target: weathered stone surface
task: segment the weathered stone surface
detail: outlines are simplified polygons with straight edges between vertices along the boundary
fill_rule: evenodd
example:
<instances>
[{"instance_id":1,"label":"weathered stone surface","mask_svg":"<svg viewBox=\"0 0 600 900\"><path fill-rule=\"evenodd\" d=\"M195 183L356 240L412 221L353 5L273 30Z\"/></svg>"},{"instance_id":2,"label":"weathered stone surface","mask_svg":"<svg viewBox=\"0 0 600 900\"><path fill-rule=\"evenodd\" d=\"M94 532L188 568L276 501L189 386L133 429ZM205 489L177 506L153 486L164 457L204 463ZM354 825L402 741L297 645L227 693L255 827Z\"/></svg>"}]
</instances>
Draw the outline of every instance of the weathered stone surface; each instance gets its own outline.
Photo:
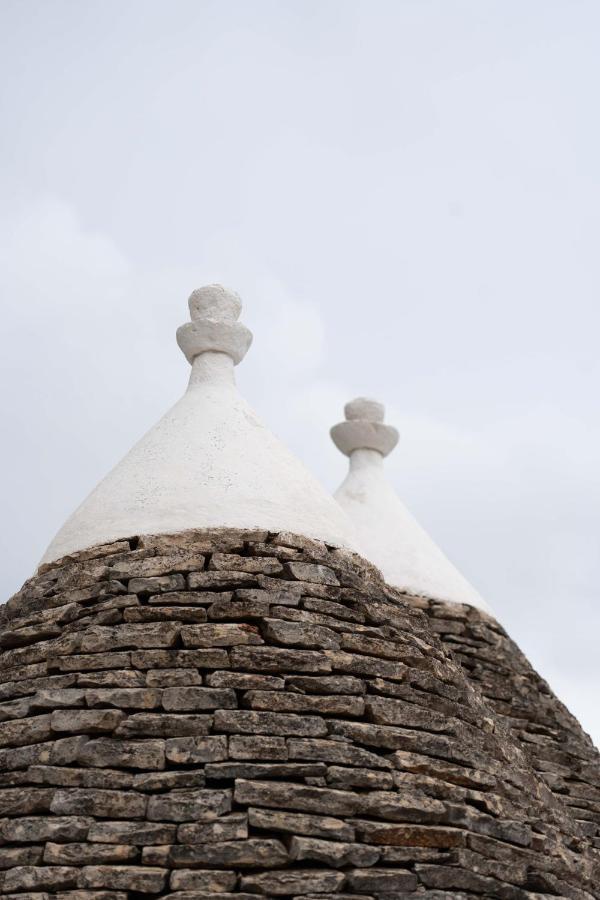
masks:
<instances>
[{"instance_id":1,"label":"weathered stone surface","mask_svg":"<svg viewBox=\"0 0 600 900\"><path fill-rule=\"evenodd\" d=\"M144 737L173 737L208 734L213 720L211 715L194 715L159 713L136 713L121 721L115 731L116 736L125 738Z\"/></svg>"},{"instance_id":2,"label":"weathered stone surface","mask_svg":"<svg viewBox=\"0 0 600 900\"><path fill-rule=\"evenodd\" d=\"M178 826L159 823L111 821L95 821L90 827L87 835L89 842L112 844L126 844L134 846L163 845L172 843L175 839Z\"/></svg>"},{"instance_id":3,"label":"weathered stone surface","mask_svg":"<svg viewBox=\"0 0 600 900\"><path fill-rule=\"evenodd\" d=\"M181 650L156 650L136 651L131 654L132 665L139 669L162 668L171 668L175 666L185 668L210 669L217 668L221 669L229 667L229 658L226 650L210 648L211 649Z\"/></svg>"},{"instance_id":4,"label":"weathered stone surface","mask_svg":"<svg viewBox=\"0 0 600 900\"><path fill-rule=\"evenodd\" d=\"M47 840L55 842L71 842L85 840L94 822L93 818L80 816L41 816L29 817L25 816L15 820L6 820L0 824L0 834L5 841L30 842L42 842Z\"/></svg>"},{"instance_id":5,"label":"weathered stone surface","mask_svg":"<svg viewBox=\"0 0 600 900\"><path fill-rule=\"evenodd\" d=\"M367 689L364 680L351 676L334 675L336 676L293 676L286 678L285 683L286 689L308 694L317 694L328 696L335 694L363 695Z\"/></svg>"},{"instance_id":6,"label":"weathered stone surface","mask_svg":"<svg viewBox=\"0 0 600 900\"><path fill-rule=\"evenodd\" d=\"M179 771L160 771L136 774L133 779L133 789L145 792L155 792L188 788L197 788L205 786L205 773L203 768L193 769L187 768Z\"/></svg>"},{"instance_id":7,"label":"weathered stone surface","mask_svg":"<svg viewBox=\"0 0 600 900\"><path fill-rule=\"evenodd\" d=\"M154 577L140 578L132 578L129 582L128 589L131 593L138 594L155 594L159 592L165 592L176 591L184 589L186 585L185 578L181 575L163 575Z\"/></svg>"},{"instance_id":8,"label":"weathered stone surface","mask_svg":"<svg viewBox=\"0 0 600 900\"><path fill-rule=\"evenodd\" d=\"M324 565L298 562L288 562L285 566L295 580L320 584L335 585L339 584L338 578L333 570Z\"/></svg>"},{"instance_id":9,"label":"weathered stone surface","mask_svg":"<svg viewBox=\"0 0 600 900\"><path fill-rule=\"evenodd\" d=\"M327 728L322 719L315 716L304 716L270 712L254 712L238 710L218 710L214 717L214 727L216 731L235 733L267 734L275 736L282 735L302 735L317 736L327 734Z\"/></svg>"},{"instance_id":10,"label":"weathered stone surface","mask_svg":"<svg viewBox=\"0 0 600 900\"><path fill-rule=\"evenodd\" d=\"M49 811L53 796L53 791L47 789L25 788L9 788L0 791L0 816L28 816L35 813L44 813Z\"/></svg>"},{"instance_id":11,"label":"weathered stone surface","mask_svg":"<svg viewBox=\"0 0 600 900\"><path fill-rule=\"evenodd\" d=\"M207 615L206 610L200 607L190 608L175 606L141 606L125 610L123 617L126 622L136 623L145 622L160 622L169 621L190 624L203 623L207 621Z\"/></svg>"},{"instance_id":12,"label":"weathered stone surface","mask_svg":"<svg viewBox=\"0 0 600 900\"><path fill-rule=\"evenodd\" d=\"M238 779L236 782L234 796L237 803L252 806L261 806L337 815L354 815L360 807L360 798L352 793L314 787L291 783L275 782L271 783Z\"/></svg>"},{"instance_id":13,"label":"weathered stone surface","mask_svg":"<svg viewBox=\"0 0 600 900\"><path fill-rule=\"evenodd\" d=\"M338 649L340 645L340 640L335 631L321 626L302 624L275 619L264 619L264 633L268 639L285 645L299 647Z\"/></svg>"},{"instance_id":14,"label":"weathered stone surface","mask_svg":"<svg viewBox=\"0 0 600 900\"><path fill-rule=\"evenodd\" d=\"M330 816L311 815L300 813L285 812L277 810L255 808L249 807L248 812L248 820L252 827L261 829L321 837L342 841L353 841L355 833L353 827L341 819Z\"/></svg>"},{"instance_id":15,"label":"weathered stone surface","mask_svg":"<svg viewBox=\"0 0 600 900\"><path fill-rule=\"evenodd\" d=\"M415 891L418 885L417 877L413 873L397 869L374 868L370 869L357 869L348 873L347 880L349 886L359 892L375 892L379 895L383 892L393 895L396 891Z\"/></svg>"},{"instance_id":16,"label":"weathered stone surface","mask_svg":"<svg viewBox=\"0 0 600 900\"><path fill-rule=\"evenodd\" d=\"M330 766L327 771L327 782L331 787L343 789L364 788L375 790L391 790L393 786L393 778L389 772L366 768Z\"/></svg>"},{"instance_id":17,"label":"weathered stone surface","mask_svg":"<svg viewBox=\"0 0 600 900\"><path fill-rule=\"evenodd\" d=\"M70 672L83 672L107 669L124 669L131 664L131 658L129 652L117 652L115 653L93 653L85 655L74 655L60 658L55 661L55 667L61 671Z\"/></svg>"},{"instance_id":18,"label":"weathered stone surface","mask_svg":"<svg viewBox=\"0 0 600 900\"><path fill-rule=\"evenodd\" d=\"M335 892L341 887L345 880L345 874L327 869L308 868L304 869L295 868L269 873L254 874L242 877L241 882L242 889L247 889L253 893L257 893L278 896L300 894L306 894L310 892Z\"/></svg>"},{"instance_id":19,"label":"weathered stone surface","mask_svg":"<svg viewBox=\"0 0 600 900\"><path fill-rule=\"evenodd\" d=\"M141 672L135 674L146 684L150 687L170 688L178 686L193 686L202 684L202 676L196 670L190 669L172 669L162 669L148 670L145 675Z\"/></svg>"},{"instance_id":20,"label":"weathered stone surface","mask_svg":"<svg viewBox=\"0 0 600 900\"><path fill-rule=\"evenodd\" d=\"M279 677L266 675L234 672L228 671L219 671L211 673L207 676L206 681L207 685L218 688L232 688L242 690L282 690L285 686L285 680Z\"/></svg>"},{"instance_id":21,"label":"weathered stone surface","mask_svg":"<svg viewBox=\"0 0 600 900\"><path fill-rule=\"evenodd\" d=\"M283 570L283 566L275 557L261 557L257 556L247 557L241 557L235 554L213 553L207 569L211 570L240 571L254 574L258 573L268 575L280 574Z\"/></svg>"},{"instance_id":22,"label":"weathered stone surface","mask_svg":"<svg viewBox=\"0 0 600 900\"><path fill-rule=\"evenodd\" d=\"M558 713L548 689L520 661L516 681L510 668L517 657L497 624L470 610L419 603L437 623L434 628L362 560L313 541L274 534L225 531L136 539L107 558L65 561L37 576L8 607L0 607L0 628L9 646L0 655L0 722L10 742L0 749L0 894L19 900L131 900L151 893L177 900L248 900L257 896L349 900L496 896L502 900L533 900L546 895L591 900L600 879L600 780L594 748L579 737L566 711ZM463 662L471 682L439 644L436 632ZM483 686L492 706L484 705L475 683ZM61 869L76 871L62 886ZM30 869L43 873L29 887Z\"/></svg>"},{"instance_id":23,"label":"weathered stone surface","mask_svg":"<svg viewBox=\"0 0 600 900\"><path fill-rule=\"evenodd\" d=\"M237 875L234 871L194 870L187 870L172 871L170 879L170 889L178 891L188 891L201 892L201 896L205 896L207 892L214 892L220 894L226 891L231 891L235 888L237 881Z\"/></svg>"},{"instance_id":24,"label":"weathered stone surface","mask_svg":"<svg viewBox=\"0 0 600 900\"><path fill-rule=\"evenodd\" d=\"M42 862L43 848L32 846L27 846L23 847L0 847L0 870L12 868L18 866L34 866L38 865ZM0 882L2 877L0 872Z\"/></svg>"},{"instance_id":25,"label":"weathered stone surface","mask_svg":"<svg viewBox=\"0 0 600 900\"><path fill-rule=\"evenodd\" d=\"M181 630L181 637L185 646L195 648L207 648L262 644L263 641L255 626L244 624L205 624L201 625L183 626Z\"/></svg>"},{"instance_id":26,"label":"weathered stone surface","mask_svg":"<svg viewBox=\"0 0 600 900\"><path fill-rule=\"evenodd\" d=\"M201 605L207 605L215 602L215 594L211 591L204 592L198 591L177 591L153 595L148 598L148 603L152 605L156 604L161 606L165 604L180 606ZM220 600L232 599L233 592L221 592L217 595Z\"/></svg>"},{"instance_id":27,"label":"weathered stone surface","mask_svg":"<svg viewBox=\"0 0 600 900\"><path fill-rule=\"evenodd\" d=\"M289 756L285 738L280 737L256 735L248 736L233 735L229 739L229 755L232 759L243 760L286 760Z\"/></svg>"},{"instance_id":28,"label":"weathered stone surface","mask_svg":"<svg viewBox=\"0 0 600 900\"><path fill-rule=\"evenodd\" d=\"M51 736L50 715L39 715L24 719L20 719L12 721L7 721L0 723L0 747L6 747L10 746L14 747L27 745L47 740Z\"/></svg>"},{"instance_id":29,"label":"weathered stone surface","mask_svg":"<svg viewBox=\"0 0 600 900\"><path fill-rule=\"evenodd\" d=\"M373 866L380 857L380 851L376 848L361 844L325 840L308 837L295 837L291 839L289 851L291 860L314 860L336 868L347 865L362 866Z\"/></svg>"},{"instance_id":30,"label":"weathered stone surface","mask_svg":"<svg viewBox=\"0 0 600 900\"><path fill-rule=\"evenodd\" d=\"M219 781L240 778L250 779L261 778L281 778L300 779L314 777L324 777L326 770L325 766L320 763L263 762L255 762L240 761L236 762L208 763L205 769L207 779Z\"/></svg>"},{"instance_id":31,"label":"weathered stone surface","mask_svg":"<svg viewBox=\"0 0 600 900\"><path fill-rule=\"evenodd\" d=\"M62 866L37 866L18 866L6 871L3 878L2 887L3 893L7 894L13 891L29 891L48 890L53 891L61 889L76 887L80 870L74 867Z\"/></svg>"},{"instance_id":32,"label":"weathered stone surface","mask_svg":"<svg viewBox=\"0 0 600 900\"><path fill-rule=\"evenodd\" d=\"M44 863L55 865L83 865L107 863L119 864L134 861L139 855L139 851L136 847L125 844L89 843L56 843L46 842L43 858Z\"/></svg>"},{"instance_id":33,"label":"weathered stone surface","mask_svg":"<svg viewBox=\"0 0 600 900\"><path fill-rule=\"evenodd\" d=\"M147 817L150 821L189 822L209 820L230 812L232 802L231 791L223 790L181 790L173 791L168 794L150 797L148 801Z\"/></svg>"},{"instance_id":34,"label":"weathered stone surface","mask_svg":"<svg viewBox=\"0 0 600 900\"><path fill-rule=\"evenodd\" d=\"M273 672L277 673L298 672L331 673L331 663L325 655L317 651L305 650L290 650L273 647L265 647L263 648L235 648L231 651L230 658L232 667L251 670Z\"/></svg>"},{"instance_id":35,"label":"weathered stone surface","mask_svg":"<svg viewBox=\"0 0 600 900\"><path fill-rule=\"evenodd\" d=\"M364 713L365 703L362 697L345 695L323 696L298 694L287 692L259 691L248 691L244 697L245 702L253 709L287 712L299 712L320 713L355 716L359 716Z\"/></svg>"},{"instance_id":36,"label":"weathered stone surface","mask_svg":"<svg viewBox=\"0 0 600 900\"><path fill-rule=\"evenodd\" d=\"M81 653L87 653L102 652L122 648L146 649L168 647L173 646L178 636L179 630L176 625L168 623L145 623L141 624L130 624L107 627L95 626L89 629L83 636L81 644Z\"/></svg>"},{"instance_id":37,"label":"weathered stone surface","mask_svg":"<svg viewBox=\"0 0 600 900\"><path fill-rule=\"evenodd\" d=\"M90 789L65 789L55 791L50 807L51 811L61 816L76 815L138 819L145 815L147 802L146 798L132 792L126 792L114 790Z\"/></svg>"},{"instance_id":38,"label":"weathered stone surface","mask_svg":"<svg viewBox=\"0 0 600 900\"><path fill-rule=\"evenodd\" d=\"M243 841L238 840L215 843L188 845L177 845L172 847L170 853L170 861L176 866L224 866L238 869L251 868L273 868L285 864L288 859L288 854L284 844L277 840L267 839L249 838Z\"/></svg>"},{"instance_id":39,"label":"weathered stone surface","mask_svg":"<svg viewBox=\"0 0 600 900\"><path fill-rule=\"evenodd\" d=\"M301 739L289 738L288 745L289 759L311 759L351 766L391 768L391 764L388 759L372 752L342 741L326 740Z\"/></svg>"},{"instance_id":40,"label":"weathered stone surface","mask_svg":"<svg viewBox=\"0 0 600 900\"><path fill-rule=\"evenodd\" d=\"M27 772L30 782L41 785L53 785L63 787L97 787L113 789L126 789L133 786L133 773L109 768L50 766L30 766Z\"/></svg>"},{"instance_id":41,"label":"weathered stone surface","mask_svg":"<svg viewBox=\"0 0 600 900\"><path fill-rule=\"evenodd\" d=\"M183 844L197 844L216 843L224 841L243 840L248 837L248 816L244 813L234 813L230 815L221 817L213 821L179 825L177 833L178 841Z\"/></svg>"},{"instance_id":42,"label":"weathered stone surface","mask_svg":"<svg viewBox=\"0 0 600 900\"><path fill-rule=\"evenodd\" d=\"M129 890L144 893L157 893L165 887L168 874L168 870L146 866L126 866L90 865L83 868L79 877L79 886L86 888L106 888L114 890Z\"/></svg>"},{"instance_id":43,"label":"weathered stone surface","mask_svg":"<svg viewBox=\"0 0 600 900\"><path fill-rule=\"evenodd\" d=\"M91 733L113 732L125 717L123 712L116 710L99 709L95 710L55 711L51 717L51 727L53 731L58 732Z\"/></svg>"},{"instance_id":44,"label":"weathered stone surface","mask_svg":"<svg viewBox=\"0 0 600 900\"><path fill-rule=\"evenodd\" d=\"M359 838L363 841L377 845L447 848L464 847L466 843L466 833L458 829L424 825L417 825L393 824L360 820L353 820L353 825Z\"/></svg>"},{"instance_id":45,"label":"weathered stone surface","mask_svg":"<svg viewBox=\"0 0 600 900\"><path fill-rule=\"evenodd\" d=\"M231 601L223 600L218 600L209 606L207 612L208 618L212 620L221 620L234 621L237 619L260 619L269 615L270 604L268 600L258 599L244 599Z\"/></svg>"},{"instance_id":46,"label":"weathered stone surface","mask_svg":"<svg viewBox=\"0 0 600 900\"><path fill-rule=\"evenodd\" d=\"M231 689L225 688L221 689L208 687L175 687L164 690L162 697L163 708L169 711L197 710L234 709L237 705L236 693Z\"/></svg>"},{"instance_id":47,"label":"weathered stone surface","mask_svg":"<svg viewBox=\"0 0 600 900\"><path fill-rule=\"evenodd\" d=\"M175 764L186 765L218 761L227 759L228 753L227 740L225 736L216 735L203 737L182 737L169 739L166 743L166 757L168 761Z\"/></svg>"},{"instance_id":48,"label":"weathered stone surface","mask_svg":"<svg viewBox=\"0 0 600 900\"><path fill-rule=\"evenodd\" d=\"M104 738L88 741L82 748L78 756L78 761L87 766L121 766L126 768L145 769L163 769L165 764L165 750L164 741L155 740L132 741Z\"/></svg>"},{"instance_id":49,"label":"weathered stone surface","mask_svg":"<svg viewBox=\"0 0 600 900\"><path fill-rule=\"evenodd\" d=\"M145 678L143 673L129 670L111 670L107 671L92 671L77 675L77 686L80 688L111 687L113 686L126 688L139 687L143 687L146 683Z\"/></svg>"},{"instance_id":50,"label":"weathered stone surface","mask_svg":"<svg viewBox=\"0 0 600 900\"><path fill-rule=\"evenodd\" d=\"M86 700L89 707L110 706L125 709L154 709L160 707L162 692L155 689L145 688L132 688L116 689L101 688L85 690Z\"/></svg>"},{"instance_id":51,"label":"weathered stone surface","mask_svg":"<svg viewBox=\"0 0 600 900\"><path fill-rule=\"evenodd\" d=\"M175 548L175 552L150 557L136 558L131 555L114 563L112 567L112 573L120 578L151 578L173 572L185 572L195 569L202 569L205 562L204 556L195 552L182 552L179 548Z\"/></svg>"},{"instance_id":52,"label":"weathered stone surface","mask_svg":"<svg viewBox=\"0 0 600 900\"><path fill-rule=\"evenodd\" d=\"M247 586L252 586L257 584L257 575L247 573L239 571L217 571L193 572L188 577L188 587L193 590L195 589L206 590L218 590L230 588L235 588Z\"/></svg>"}]
</instances>

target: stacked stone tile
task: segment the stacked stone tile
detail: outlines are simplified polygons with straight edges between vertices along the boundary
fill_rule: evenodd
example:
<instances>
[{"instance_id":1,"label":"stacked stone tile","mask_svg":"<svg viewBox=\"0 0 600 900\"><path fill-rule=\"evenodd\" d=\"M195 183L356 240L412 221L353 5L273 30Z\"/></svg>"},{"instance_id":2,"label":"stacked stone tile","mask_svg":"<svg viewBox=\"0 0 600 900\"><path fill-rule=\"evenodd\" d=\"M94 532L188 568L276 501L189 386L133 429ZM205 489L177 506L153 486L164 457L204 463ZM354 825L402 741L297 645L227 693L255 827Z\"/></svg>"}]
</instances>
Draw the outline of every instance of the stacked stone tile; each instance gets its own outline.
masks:
<instances>
[{"instance_id":1,"label":"stacked stone tile","mask_svg":"<svg viewBox=\"0 0 600 900\"><path fill-rule=\"evenodd\" d=\"M431 627L463 667L472 683L488 701L498 720L510 729L515 740L525 751L533 768L546 782L561 802L565 804L596 847L600 848L600 754L577 720L560 701L495 618L471 606L413 598L409 601L424 610L430 618Z\"/></svg>"},{"instance_id":2,"label":"stacked stone tile","mask_svg":"<svg viewBox=\"0 0 600 900\"><path fill-rule=\"evenodd\" d=\"M487 705L437 637L445 617L435 627L359 557L292 534L218 530L126 540L81 552L43 567L2 610L0 670L0 890L3 897L73 900L122 900L169 896L174 899L280 897L382 900L405 897L598 898L600 866L586 817L557 798L534 771L497 712ZM460 640L470 647L466 624Z\"/></svg>"}]
</instances>

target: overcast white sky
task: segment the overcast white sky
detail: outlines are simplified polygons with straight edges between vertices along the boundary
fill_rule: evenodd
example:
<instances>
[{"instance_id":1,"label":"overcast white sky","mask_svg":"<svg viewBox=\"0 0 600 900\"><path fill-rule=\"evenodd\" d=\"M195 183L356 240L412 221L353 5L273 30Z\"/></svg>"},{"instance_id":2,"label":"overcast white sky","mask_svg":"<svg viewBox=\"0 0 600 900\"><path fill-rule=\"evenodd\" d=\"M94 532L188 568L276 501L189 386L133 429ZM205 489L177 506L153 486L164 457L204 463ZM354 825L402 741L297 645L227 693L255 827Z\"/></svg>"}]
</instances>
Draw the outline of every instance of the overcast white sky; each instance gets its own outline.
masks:
<instances>
[{"instance_id":1,"label":"overcast white sky","mask_svg":"<svg viewBox=\"0 0 600 900\"><path fill-rule=\"evenodd\" d=\"M543 675L600 743L599 360L600 129L598 115L600 4L578 0L317 0L0 0L0 239L3 539L2 594L8 597L31 573L54 532L88 491L183 391L189 368L174 342L174 329L187 318L186 297L195 286L219 280L240 291L256 342L237 374L242 390L261 415L332 491L342 479L346 464L326 434L349 398L363 393L383 400L403 439L387 466L401 497L488 601Z\"/></svg>"}]
</instances>

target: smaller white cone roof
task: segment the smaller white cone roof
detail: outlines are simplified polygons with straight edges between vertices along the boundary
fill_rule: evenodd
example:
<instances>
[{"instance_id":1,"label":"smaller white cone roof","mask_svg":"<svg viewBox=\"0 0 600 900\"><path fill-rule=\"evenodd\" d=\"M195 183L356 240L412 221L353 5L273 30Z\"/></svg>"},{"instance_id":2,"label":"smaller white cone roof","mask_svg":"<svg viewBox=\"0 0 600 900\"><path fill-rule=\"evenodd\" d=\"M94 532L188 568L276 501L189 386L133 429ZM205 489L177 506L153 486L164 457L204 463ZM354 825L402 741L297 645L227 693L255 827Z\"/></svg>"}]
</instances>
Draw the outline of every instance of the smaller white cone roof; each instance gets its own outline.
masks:
<instances>
[{"instance_id":1,"label":"smaller white cone roof","mask_svg":"<svg viewBox=\"0 0 600 900\"><path fill-rule=\"evenodd\" d=\"M177 341L193 367L187 392L139 442L90 494L57 534L41 561L45 564L77 551L130 536L169 533L198 528L225 527L287 531L342 547L355 548L354 528L341 509L300 462L266 428L236 389L233 367L244 357L252 339L251 332L237 320L241 310L240 297L216 284L194 292L188 300L192 321L178 328Z\"/></svg>"},{"instance_id":2,"label":"smaller white cone roof","mask_svg":"<svg viewBox=\"0 0 600 900\"><path fill-rule=\"evenodd\" d=\"M334 444L351 460L347 477L335 494L337 502L353 521L358 533L359 551L379 568L387 582L409 594L447 602L470 604L491 613L490 609L478 593L453 565L406 508L385 476L383 459L396 446L399 436L396 429L384 423L384 406L376 401L358 398L345 406L346 420L330 429Z\"/></svg>"}]
</instances>

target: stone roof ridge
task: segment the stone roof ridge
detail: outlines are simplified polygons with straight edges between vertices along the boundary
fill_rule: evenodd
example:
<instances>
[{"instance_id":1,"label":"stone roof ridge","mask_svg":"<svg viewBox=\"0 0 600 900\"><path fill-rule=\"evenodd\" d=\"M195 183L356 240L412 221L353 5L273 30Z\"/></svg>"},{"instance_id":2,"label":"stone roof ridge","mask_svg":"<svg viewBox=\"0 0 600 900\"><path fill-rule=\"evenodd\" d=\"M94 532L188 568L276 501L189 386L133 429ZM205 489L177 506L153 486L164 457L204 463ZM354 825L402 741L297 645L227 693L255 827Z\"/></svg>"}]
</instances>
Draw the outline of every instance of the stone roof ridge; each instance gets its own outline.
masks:
<instances>
[{"instance_id":1,"label":"stone roof ridge","mask_svg":"<svg viewBox=\"0 0 600 900\"><path fill-rule=\"evenodd\" d=\"M360 551L381 570L387 582L406 593L440 601L467 604L491 613L489 606L450 561L404 505L385 474L383 460L398 444L399 434L394 427L385 423L385 408L383 404L370 398L358 397L344 406L345 420L333 426L330 433L335 446L349 458L349 471L344 481L333 496L352 520L358 532Z\"/></svg>"},{"instance_id":2,"label":"stone roof ridge","mask_svg":"<svg viewBox=\"0 0 600 900\"><path fill-rule=\"evenodd\" d=\"M238 320L243 306L237 294L219 285L209 285L194 291L188 300L191 320L177 329L177 341L192 368L186 393L96 487L61 528L41 560L45 564L80 550L135 535L174 533L190 529L229 527L285 531L323 541L335 547L356 549L355 530L345 514L297 458L266 427L236 388L234 368L244 357L252 342L252 332Z\"/></svg>"}]
</instances>

